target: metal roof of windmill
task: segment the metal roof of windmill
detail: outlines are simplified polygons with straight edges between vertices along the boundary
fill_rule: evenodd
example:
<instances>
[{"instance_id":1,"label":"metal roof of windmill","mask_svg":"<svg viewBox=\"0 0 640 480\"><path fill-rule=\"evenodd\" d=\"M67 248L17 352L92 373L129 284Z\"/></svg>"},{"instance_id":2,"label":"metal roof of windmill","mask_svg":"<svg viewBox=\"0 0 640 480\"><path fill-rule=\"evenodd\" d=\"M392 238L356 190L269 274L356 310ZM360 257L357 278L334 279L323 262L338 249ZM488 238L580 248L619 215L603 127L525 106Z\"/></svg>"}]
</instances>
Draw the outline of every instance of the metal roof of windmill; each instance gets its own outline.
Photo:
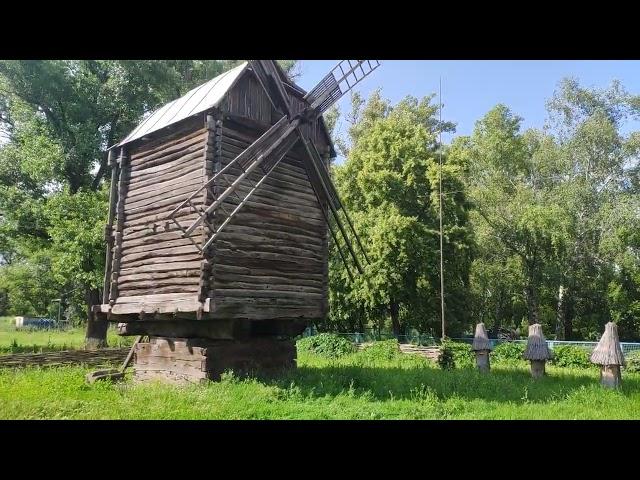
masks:
<instances>
[{"instance_id":1,"label":"metal roof of windmill","mask_svg":"<svg viewBox=\"0 0 640 480\"><path fill-rule=\"evenodd\" d=\"M191 90L181 97L161 107L146 118L123 140L117 146L123 145L189 117L205 111L218 105L225 95L235 84L248 65L247 61L240 65L219 75L207 82Z\"/></svg>"}]
</instances>

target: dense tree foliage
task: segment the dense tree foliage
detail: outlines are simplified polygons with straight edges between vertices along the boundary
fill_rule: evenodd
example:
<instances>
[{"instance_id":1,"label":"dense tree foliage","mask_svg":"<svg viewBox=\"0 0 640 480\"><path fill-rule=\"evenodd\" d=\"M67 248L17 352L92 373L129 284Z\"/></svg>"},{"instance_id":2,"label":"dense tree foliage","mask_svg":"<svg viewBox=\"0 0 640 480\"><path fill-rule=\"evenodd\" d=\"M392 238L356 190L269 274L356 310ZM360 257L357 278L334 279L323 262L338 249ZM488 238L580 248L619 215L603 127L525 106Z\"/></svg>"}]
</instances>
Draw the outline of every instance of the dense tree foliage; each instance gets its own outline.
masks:
<instances>
[{"instance_id":1,"label":"dense tree foliage","mask_svg":"<svg viewBox=\"0 0 640 480\"><path fill-rule=\"evenodd\" d=\"M440 293L438 267L439 238L438 215L438 132L437 107L431 103L432 97L419 99L408 97L393 106L377 92L366 102L354 95L349 138L340 144L347 155L344 165L335 167L335 179L342 198L366 247L370 262L364 275L352 282L334 247L331 262L331 321L333 325L361 329L367 323L383 327L386 321L395 333L401 333L409 328L417 328L426 331L438 327ZM445 156L443 169L445 256L447 312L452 333L469 321L468 313L456 299L467 295L469 269L473 246L472 234L458 166L448 163ZM442 127L450 132L454 125L447 123Z\"/></svg>"},{"instance_id":2,"label":"dense tree foliage","mask_svg":"<svg viewBox=\"0 0 640 480\"><path fill-rule=\"evenodd\" d=\"M442 154L445 297L448 336L457 336L481 320L491 328L526 328L528 323L541 322L549 338L596 339L607 321L618 322L621 339L640 340L640 227L639 174L640 132L629 131L628 120L640 118L640 96L630 94L617 81L605 90L586 88L573 79L565 79L547 104L548 122L542 129L522 130L522 119L505 105L497 105L478 120L472 135L455 137L450 146L439 145L438 131L455 132L454 123L440 123L433 96L420 99L408 97L393 105L378 92L365 99L354 93L351 110L343 118L349 126L345 137L334 138L345 163L332 166L335 182L370 258L365 274L351 281L333 242L330 257L330 316L320 328L354 331L373 326L401 333L414 329L439 336L439 159ZM87 307L99 299L104 266L103 228L107 211L105 150L126 135L148 112L239 63L231 60L93 61L0 61L0 314L57 314L55 299L62 298L70 318L83 322L89 317ZM340 115L335 107L324 116L328 127L334 128ZM283 61L282 65L295 76L295 62Z\"/></svg>"},{"instance_id":3,"label":"dense tree foliage","mask_svg":"<svg viewBox=\"0 0 640 480\"><path fill-rule=\"evenodd\" d=\"M545 129L521 132L521 119L500 104L478 121L472 136L455 139L450 155L465 168L465 184L474 207L472 216L479 254L472 266L471 282L474 293L476 315L488 324L518 327L525 312L529 323L539 321L559 339L597 338L606 322L613 319L619 322L622 336L630 339L640 337L637 321L638 291L637 285L638 253L637 247L638 219L638 132L622 135L621 128L625 120L638 115L638 97L630 96L617 82L605 91L585 89L573 79L563 81L548 104L549 120Z\"/></svg>"},{"instance_id":4,"label":"dense tree foliage","mask_svg":"<svg viewBox=\"0 0 640 480\"><path fill-rule=\"evenodd\" d=\"M86 319L89 305L99 303L104 265L103 227L107 214L107 197L105 181L109 174L105 150L128 134L148 112L236 65L239 61L198 60L150 61L85 60L81 61L64 60L60 61L0 61L0 131L3 141L0 151L0 242L0 303L4 312L45 314L52 299L63 297L73 318ZM281 64L290 71L295 62L286 61Z\"/></svg>"}]
</instances>

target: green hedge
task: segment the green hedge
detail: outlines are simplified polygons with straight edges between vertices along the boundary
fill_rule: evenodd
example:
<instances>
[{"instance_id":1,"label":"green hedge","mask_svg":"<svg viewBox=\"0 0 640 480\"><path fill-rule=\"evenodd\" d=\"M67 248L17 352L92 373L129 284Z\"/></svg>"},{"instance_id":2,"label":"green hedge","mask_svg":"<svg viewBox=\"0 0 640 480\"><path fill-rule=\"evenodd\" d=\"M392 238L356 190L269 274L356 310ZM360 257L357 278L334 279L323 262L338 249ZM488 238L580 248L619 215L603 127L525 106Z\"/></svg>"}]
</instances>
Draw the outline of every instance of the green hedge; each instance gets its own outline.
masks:
<instances>
[{"instance_id":1,"label":"green hedge","mask_svg":"<svg viewBox=\"0 0 640 480\"><path fill-rule=\"evenodd\" d=\"M438 360L439 366L444 369L461 368L468 368L474 366L474 354L471 348L471 344L446 340L442 342L440 358Z\"/></svg>"},{"instance_id":2,"label":"green hedge","mask_svg":"<svg viewBox=\"0 0 640 480\"><path fill-rule=\"evenodd\" d=\"M356 352L356 348L350 340L335 334L323 333L317 335L300 339L297 343L298 351L312 353L327 358L337 358ZM442 352L438 361L439 366L444 369L461 368L469 368L475 365L474 356L471 345L467 343L445 340L442 344ZM590 362L590 352L585 348L573 345L558 345L553 349L554 357L550 362L554 366L566 368L591 368L595 366ZM491 363L499 365L521 365L526 363L522 356L526 347L525 343L505 342L497 345L491 353ZM365 361L390 360L397 358L400 354L397 339L378 341L368 346L358 353L359 358ZM626 356L627 365L625 370L629 372L640 372L640 350L632 352Z\"/></svg>"},{"instance_id":3,"label":"green hedge","mask_svg":"<svg viewBox=\"0 0 640 480\"><path fill-rule=\"evenodd\" d=\"M329 333L323 333L298 340L296 344L298 351L312 353L327 358L338 358L354 352L355 348L351 341L338 335Z\"/></svg>"},{"instance_id":4,"label":"green hedge","mask_svg":"<svg viewBox=\"0 0 640 480\"><path fill-rule=\"evenodd\" d=\"M626 366L624 367L625 371L630 372L636 372L636 373L640 372L640 350L635 350L626 355L625 359L626 361Z\"/></svg>"},{"instance_id":5,"label":"green hedge","mask_svg":"<svg viewBox=\"0 0 640 480\"><path fill-rule=\"evenodd\" d=\"M524 363L525 361L522 357L526 347L526 345L522 343L509 342L505 342L497 345L491 353L491 361L497 364L514 365Z\"/></svg>"},{"instance_id":6,"label":"green hedge","mask_svg":"<svg viewBox=\"0 0 640 480\"><path fill-rule=\"evenodd\" d=\"M571 345L558 345L553 348L554 358L549 362L552 364L559 367L572 368L590 368L594 366L590 361L590 354L589 350L582 347Z\"/></svg>"},{"instance_id":7,"label":"green hedge","mask_svg":"<svg viewBox=\"0 0 640 480\"><path fill-rule=\"evenodd\" d=\"M389 339L391 340L377 341L367 346L361 351L358 354L359 358L364 360L373 362L383 360L392 360L398 357L401 353L399 349L398 339Z\"/></svg>"}]
</instances>

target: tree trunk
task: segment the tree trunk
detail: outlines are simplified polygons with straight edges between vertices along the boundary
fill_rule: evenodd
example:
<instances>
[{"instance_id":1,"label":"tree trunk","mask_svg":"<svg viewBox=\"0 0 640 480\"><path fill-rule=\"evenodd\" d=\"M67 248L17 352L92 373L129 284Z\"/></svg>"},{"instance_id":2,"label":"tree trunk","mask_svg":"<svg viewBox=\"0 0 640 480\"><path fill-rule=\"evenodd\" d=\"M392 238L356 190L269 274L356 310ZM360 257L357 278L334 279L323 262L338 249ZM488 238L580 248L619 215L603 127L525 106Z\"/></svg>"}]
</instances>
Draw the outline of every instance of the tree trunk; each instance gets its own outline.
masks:
<instances>
[{"instance_id":1,"label":"tree trunk","mask_svg":"<svg viewBox=\"0 0 640 480\"><path fill-rule=\"evenodd\" d=\"M564 326L564 339L568 341L572 339L572 319L570 316L566 316Z\"/></svg>"},{"instance_id":2,"label":"tree trunk","mask_svg":"<svg viewBox=\"0 0 640 480\"><path fill-rule=\"evenodd\" d=\"M85 338L85 347L89 349L95 349L107 347L107 334L108 322L105 320L97 320L95 315L92 311L92 306L97 305L101 303L100 292L96 289L90 289L85 293L85 298L87 305L87 319L88 317L87 328Z\"/></svg>"},{"instance_id":3,"label":"tree trunk","mask_svg":"<svg viewBox=\"0 0 640 480\"><path fill-rule=\"evenodd\" d=\"M390 304L390 313L391 317L393 334L397 336L401 334L401 328L399 320L399 306L397 302L392 301Z\"/></svg>"},{"instance_id":4,"label":"tree trunk","mask_svg":"<svg viewBox=\"0 0 640 480\"><path fill-rule=\"evenodd\" d=\"M558 292L557 304L556 321L556 340L564 340L565 338L566 307L566 300L567 288L560 284Z\"/></svg>"},{"instance_id":5,"label":"tree trunk","mask_svg":"<svg viewBox=\"0 0 640 480\"><path fill-rule=\"evenodd\" d=\"M528 322L530 326L531 325L538 323L538 304L537 293L535 288L530 281L527 285L525 289L525 294L527 305Z\"/></svg>"},{"instance_id":6,"label":"tree trunk","mask_svg":"<svg viewBox=\"0 0 640 480\"><path fill-rule=\"evenodd\" d=\"M574 308L574 304L572 296L565 294L565 308L564 331L564 340L572 340L573 336L573 317L575 313Z\"/></svg>"}]
</instances>

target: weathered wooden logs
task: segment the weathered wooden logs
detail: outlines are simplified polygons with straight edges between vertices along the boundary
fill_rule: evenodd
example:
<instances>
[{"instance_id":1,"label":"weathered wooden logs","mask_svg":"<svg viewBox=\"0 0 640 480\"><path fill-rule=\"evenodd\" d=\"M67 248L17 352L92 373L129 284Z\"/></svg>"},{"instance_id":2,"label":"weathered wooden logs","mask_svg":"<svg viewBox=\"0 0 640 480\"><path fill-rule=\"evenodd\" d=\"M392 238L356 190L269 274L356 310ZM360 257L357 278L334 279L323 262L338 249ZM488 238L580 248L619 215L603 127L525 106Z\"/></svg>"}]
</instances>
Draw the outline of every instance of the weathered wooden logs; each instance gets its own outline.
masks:
<instances>
[{"instance_id":1,"label":"weathered wooden logs","mask_svg":"<svg viewBox=\"0 0 640 480\"><path fill-rule=\"evenodd\" d=\"M134 381L156 380L167 383L180 384L199 383L209 380L219 380L222 373L231 370L236 374L244 374L258 372L275 373L282 370L295 367L296 351L293 340L280 340L273 338L253 338L240 341L233 341L156 337L152 337L149 343L139 343L136 347L134 367Z\"/></svg>"},{"instance_id":2,"label":"weathered wooden logs","mask_svg":"<svg viewBox=\"0 0 640 480\"><path fill-rule=\"evenodd\" d=\"M200 278L202 266L202 255L190 239L184 238L178 226L169 220L168 214L191 194L201 186L205 177L203 172L207 134L205 127L179 133L150 144L142 144L131 148L129 174L123 181L126 187L126 201L122 207L124 232L122 236L117 283L118 297L149 297L161 294L181 293L191 294L196 300L201 291ZM179 221L188 224L197 214L187 207L177 217ZM195 198L193 204L202 204L202 198ZM193 311L198 309L198 302L192 302ZM119 308L114 308L113 313L117 313Z\"/></svg>"}]
</instances>

